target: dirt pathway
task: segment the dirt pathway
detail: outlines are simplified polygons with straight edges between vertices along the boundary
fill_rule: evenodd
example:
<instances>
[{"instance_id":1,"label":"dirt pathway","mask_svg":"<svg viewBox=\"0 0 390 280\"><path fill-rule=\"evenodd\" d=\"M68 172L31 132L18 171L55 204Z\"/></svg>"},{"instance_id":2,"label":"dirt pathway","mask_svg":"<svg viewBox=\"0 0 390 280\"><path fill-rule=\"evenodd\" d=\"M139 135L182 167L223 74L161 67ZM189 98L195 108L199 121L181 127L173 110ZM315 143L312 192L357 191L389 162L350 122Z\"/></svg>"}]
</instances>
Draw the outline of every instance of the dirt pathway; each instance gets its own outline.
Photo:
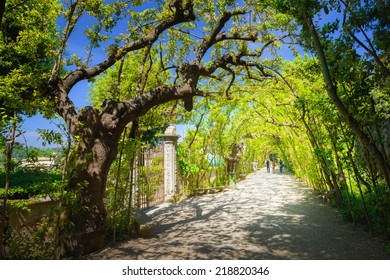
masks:
<instances>
[{"instance_id":1,"label":"dirt pathway","mask_svg":"<svg viewBox=\"0 0 390 280\"><path fill-rule=\"evenodd\" d=\"M271 174L262 169L226 192L196 197L180 203L165 206L148 213L154 224L149 238L139 238L119 245L114 248L107 248L100 252L89 256L90 259L390 259L390 255L385 253L385 245L379 240L343 221L335 209L323 204L312 192L292 176L287 174Z\"/></svg>"}]
</instances>

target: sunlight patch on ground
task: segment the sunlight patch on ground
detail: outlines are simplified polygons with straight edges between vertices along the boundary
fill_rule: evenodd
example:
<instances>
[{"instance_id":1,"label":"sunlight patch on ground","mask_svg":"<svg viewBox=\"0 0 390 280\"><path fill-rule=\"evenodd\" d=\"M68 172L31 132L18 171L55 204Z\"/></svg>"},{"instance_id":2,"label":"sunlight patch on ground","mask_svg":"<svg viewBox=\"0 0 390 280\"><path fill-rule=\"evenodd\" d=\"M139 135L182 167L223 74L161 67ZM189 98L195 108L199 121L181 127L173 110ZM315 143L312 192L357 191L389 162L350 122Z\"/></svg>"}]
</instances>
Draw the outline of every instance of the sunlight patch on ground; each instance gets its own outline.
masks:
<instances>
[{"instance_id":1,"label":"sunlight patch on ground","mask_svg":"<svg viewBox=\"0 0 390 280\"><path fill-rule=\"evenodd\" d=\"M225 192L200 196L175 204L161 206L147 213L154 225L148 238L132 240L119 245L115 248L108 248L99 253L89 256L96 259L350 259L389 258L386 254L378 254L381 243L367 244L367 234L355 234L350 225L342 221L336 210L322 204L312 191L291 175L266 173L264 169L254 174L250 174L247 178Z\"/></svg>"}]
</instances>

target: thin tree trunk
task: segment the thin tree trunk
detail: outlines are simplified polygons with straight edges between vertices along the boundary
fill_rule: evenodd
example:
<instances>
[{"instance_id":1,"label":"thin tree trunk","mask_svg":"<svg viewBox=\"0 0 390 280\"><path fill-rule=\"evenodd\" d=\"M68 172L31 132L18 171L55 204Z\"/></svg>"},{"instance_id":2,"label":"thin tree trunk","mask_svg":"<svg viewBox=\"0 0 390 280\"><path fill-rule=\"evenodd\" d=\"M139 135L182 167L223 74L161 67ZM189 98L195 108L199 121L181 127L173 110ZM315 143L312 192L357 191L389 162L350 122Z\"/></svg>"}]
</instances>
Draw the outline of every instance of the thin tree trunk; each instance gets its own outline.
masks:
<instances>
[{"instance_id":1,"label":"thin tree trunk","mask_svg":"<svg viewBox=\"0 0 390 280\"><path fill-rule=\"evenodd\" d=\"M11 163L12 157L12 152L14 147L16 132L16 119L18 113L14 112L14 121L11 127L11 135L7 146L6 153L6 174L4 192L4 196L3 200L1 220L0 235L0 258L2 259L6 257L6 252L5 248L4 235L7 228L7 206L8 194L10 183L11 177L12 161Z\"/></svg>"},{"instance_id":2,"label":"thin tree trunk","mask_svg":"<svg viewBox=\"0 0 390 280\"><path fill-rule=\"evenodd\" d=\"M206 145L206 140L208 140L208 138L204 138L202 146L204 149L203 153L201 157L200 167L200 171L197 176L196 184L196 188L199 188L199 185L205 174L206 173L201 174L202 166L203 168L204 159L206 155L207 150Z\"/></svg>"},{"instance_id":3,"label":"thin tree trunk","mask_svg":"<svg viewBox=\"0 0 390 280\"><path fill-rule=\"evenodd\" d=\"M69 131L68 130L67 137L67 145L65 151L65 157L62 170L61 191L58 209L59 207L59 212L57 217L56 226L56 232L54 246L54 251L55 259L60 259L62 254L60 244L60 233L61 215L63 210L64 198L64 194L65 188L67 184L67 178L68 170L69 156L71 148L71 135Z\"/></svg>"},{"instance_id":4,"label":"thin tree trunk","mask_svg":"<svg viewBox=\"0 0 390 280\"><path fill-rule=\"evenodd\" d=\"M2 21L5 10L6 0L1 0L0 3L0 26L2 25Z\"/></svg>"},{"instance_id":5,"label":"thin tree trunk","mask_svg":"<svg viewBox=\"0 0 390 280\"><path fill-rule=\"evenodd\" d=\"M345 141L347 148L347 153L349 157L352 167L359 192L360 196L362 200L362 205L366 219L369 229L370 233L373 235L372 223L369 215L367 207L365 201L363 192L361 186L360 181L364 182L364 184L367 184L367 189L370 190L371 188L365 181L361 176L359 171L353 159L352 152L351 154L352 148L349 147L349 146L344 129L341 126L345 140L347 141Z\"/></svg>"},{"instance_id":6,"label":"thin tree trunk","mask_svg":"<svg viewBox=\"0 0 390 280\"><path fill-rule=\"evenodd\" d=\"M130 168L128 176L128 181L130 185L129 188L128 206L127 209L126 222L128 223L127 232L128 236L130 235L131 227L132 211L133 205L132 205L134 194L134 176L135 160L135 156L136 152L134 148L133 153L131 156ZM129 136L128 138L134 140L136 137L137 132L138 128L138 120L134 120L136 121L133 121Z\"/></svg>"},{"instance_id":7,"label":"thin tree trunk","mask_svg":"<svg viewBox=\"0 0 390 280\"><path fill-rule=\"evenodd\" d=\"M125 127L122 138L122 146L120 150L118 166L115 180L114 197L113 216L113 237L112 241L114 246L116 243L116 221L117 203L117 199L118 187L120 182L121 166L123 154L124 147L124 143L126 139L126 129Z\"/></svg>"},{"instance_id":8,"label":"thin tree trunk","mask_svg":"<svg viewBox=\"0 0 390 280\"><path fill-rule=\"evenodd\" d=\"M126 222L128 223L127 232L128 236L130 235L131 227L132 212L133 204L132 206L133 198L134 178L134 166L135 158L134 153L131 158L130 168L128 176L129 186L129 190L128 205L127 209Z\"/></svg>"},{"instance_id":9,"label":"thin tree trunk","mask_svg":"<svg viewBox=\"0 0 390 280\"><path fill-rule=\"evenodd\" d=\"M345 175L340 158L339 157L336 143L336 139L334 139L333 134L329 127L327 127L327 128L332 144L336 160L336 162L339 174L341 176L340 180L342 184L346 191L347 198L349 209L353 223L356 225L356 221L354 215L353 208L349 192L349 188L347 183L346 180Z\"/></svg>"},{"instance_id":10,"label":"thin tree trunk","mask_svg":"<svg viewBox=\"0 0 390 280\"><path fill-rule=\"evenodd\" d=\"M362 204L364 212L369 229L369 230L372 236L373 234L373 232L371 220L369 215L368 212L364 196L360 183L360 182L357 176L356 175L356 171L355 173L357 184L359 191L362 202Z\"/></svg>"},{"instance_id":11,"label":"thin tree trunk","mask_svg":"<svg viewBox=\"0 0 390 280\"><path fill-rule=\"evenodd\" d=\"M317 158L321 164L323 168L323 173L326 181L328 185L332 191L335 191L336 195L337 206L340 208L344 207L343 206L343 202L341 194L337 184L337 181L334 173L331 169L326 161L322 156L315 153ZM317 142L317 141L313 132L306 120L305 115L306 117L306 110L304 106L303 105L301 119L307 131L309 138L310 141L314 149L318 151L322 150Z\"/></svg>"},{"instance_id":12,"label":"thin tree trunk","mask_svg":"<svg viewBox=\"0 0 390 280\"><path fill-rule=\"evenodd\" d=\"M312 20L311 15L309 15L307 10L303 9L304 16L306 25L313 39L314 47L316 51L321 64L322 71L326 85L326 90L330 98L333 102L343 119L350 128L353 133L359 138L362 143L370 152L377 162L390 191L390 164L386 162L384 156L378 148L364 132L360 129L358 124L355 118L350 114L342 101L338 95L336 86L333 83L328 64L324 51L323 47L320 41L319 37Z\"/></svg>"}]
</instances>

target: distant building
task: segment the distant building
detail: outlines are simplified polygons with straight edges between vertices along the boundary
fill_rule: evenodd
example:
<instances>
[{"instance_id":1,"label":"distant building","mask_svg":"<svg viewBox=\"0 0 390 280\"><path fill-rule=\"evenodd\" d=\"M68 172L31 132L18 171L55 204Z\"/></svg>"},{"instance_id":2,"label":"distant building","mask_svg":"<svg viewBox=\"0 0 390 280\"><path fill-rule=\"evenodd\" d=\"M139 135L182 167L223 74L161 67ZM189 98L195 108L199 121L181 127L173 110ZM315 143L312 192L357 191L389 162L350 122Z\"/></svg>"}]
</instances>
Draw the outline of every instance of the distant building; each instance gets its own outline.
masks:
<instances>
[{"instance_id":1,"label":"distant building","mask_svg":"<svg viewBox=\"0 0 390 280\"><path fill-rule=\"evenodd\" d=\"M25 159L22 160L21 163L23 167L32 168L43 168L52 167L56 165L57 163L55 158L49 157L38 157L36 161L29 161Z\"/></svg>"}]
</instances>

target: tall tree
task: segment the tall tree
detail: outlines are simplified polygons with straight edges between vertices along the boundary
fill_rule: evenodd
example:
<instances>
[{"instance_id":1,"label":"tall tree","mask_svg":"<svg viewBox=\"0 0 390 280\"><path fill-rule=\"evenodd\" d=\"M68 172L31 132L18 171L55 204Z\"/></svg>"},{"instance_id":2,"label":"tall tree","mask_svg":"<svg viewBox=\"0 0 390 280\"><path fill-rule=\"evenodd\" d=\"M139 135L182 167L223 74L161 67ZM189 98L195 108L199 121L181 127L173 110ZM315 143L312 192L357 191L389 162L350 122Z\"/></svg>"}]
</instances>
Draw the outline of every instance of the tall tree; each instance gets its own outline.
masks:
<instances>
[{"instance_id":1,"label":"tall tree","mask_svg":"<svg viewBox=\"0 0 390 280\"><path fill-rule=\"evenodd\" d=\"M144 115L155 106L174 100L183 100L186 111L193 109L193 97L208 95L199 86L208 79L215 79L221 82L228 77L231 82L226 88L227 93L234 78L241 73L248 74L250 68L257 66L249 62L260 57L266 47L273 47L279 39L268 32L276 23L271 26L265 16L268 10L256 11L256 17L250 5L236 8L233 1L186 1L182 0L158 2L151 7L142 1L118 1L106 3L99 0L77 0L63 2L64 27L61 32L61 41L56 53L56 60L45 86L45 95L68 126L75 142L75 149L72 155L73 163L67 190L68 195L67 208L62 215L64 223L62 227L63 243L63 254L76 256L100 248L103 244L106 222L103 200L109 168L117 154L118 142L123 131L128 123ZM152 88L126 101L119 101L112 98L104 99L101 108L89 106L77 110L69 95L72 88L80 81L92 79L106 71L129 53L153 47L160 50L160 62L165 71L174 70L176 77L166 84ZM69 41L78 24L86 19L94 23L83 30L89 41L87 48L88 52L84 60L77 56L67 57L66 52ZM96 64L91 63L91 51L102 46L107 50L106 58ZM254 51L246 45L250 42L256 42L259 48ZM64 76L64 63L73 65ZM250 74L261 74L261 69L257 68ZM121 33L113 39L109 35Z\"/></svg>"},{"instance_id":2,"label":"tall tree","mask_svg":"<svg viewBox=\"0 0 390 280\"><path fill-rule=\"evenodd\" d=\"M6 11L5 15L1 13L0 29L0 132L5 134L1 139L6 139L6 158L5 162L7 177L5 188L2 216L0 230L0 245L3 250L3 233L6 221L5 217L7 202L7 191L10 184L11 160L12 151L16 140L17 133L16 129L20 114L33 114L47 102L40 92L39 87L49 76L51 67L54 61L53 51L56 47L56 20L59 13L58 4L55 0L50 2L40 0L24 1L9 0L1 2L0 12Z\"/></svg>"},{"instance_id":3,"label":"tall tree","mask_svg":"<svg viewBox=\"0 0 390 280\"><path fill-rule=\"evenodd\" d=\"M380 116L376 109L379 104L372 98L375 92L388 92L389 78L388 40L389 28L388 18L381 12L389 9L389 2L380 0L376 1L317 1L305 0L292 2L283 0L270 1L271 5L275 6L282 12L293 16L298 23L302 27L301 38L302 45L316 54L320 62L327 93L345 122L369 152L390 190L390 175L389 150L381 148L381 142L390 140L381 136L386 132L389 121L388 117ZM371 120L381 120L375 124ZM371 137L374 133L378 137Z\"/></svg>"}]
</instances>

